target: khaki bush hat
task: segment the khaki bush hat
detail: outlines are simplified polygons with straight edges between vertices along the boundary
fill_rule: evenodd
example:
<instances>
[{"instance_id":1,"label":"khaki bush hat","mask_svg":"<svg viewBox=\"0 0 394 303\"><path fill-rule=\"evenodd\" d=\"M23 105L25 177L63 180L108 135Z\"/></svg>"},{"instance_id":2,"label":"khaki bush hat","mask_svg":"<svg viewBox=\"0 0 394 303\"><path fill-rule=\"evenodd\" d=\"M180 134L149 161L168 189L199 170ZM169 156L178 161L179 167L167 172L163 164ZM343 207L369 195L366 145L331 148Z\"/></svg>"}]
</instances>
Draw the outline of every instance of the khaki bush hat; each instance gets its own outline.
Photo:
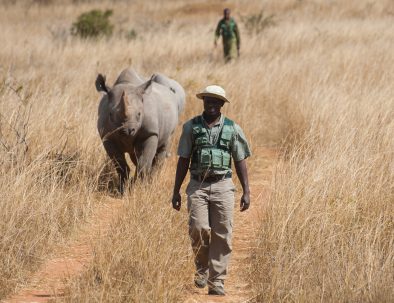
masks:
<instances>
[{"instance_id":1,"label":"khaki bush hat","mask_svg":"<svg viewBox=\"0 0 394 303\"><path fill-rule=\"evenodd\" d=\"M209 85L211 86L207 86L201 93L196 94L197 98L202 99L205 97L210 97L219 99L229 103L231 102L226 98L225 90L221 87L217 85Z\"/></svg>"}]
</instances>

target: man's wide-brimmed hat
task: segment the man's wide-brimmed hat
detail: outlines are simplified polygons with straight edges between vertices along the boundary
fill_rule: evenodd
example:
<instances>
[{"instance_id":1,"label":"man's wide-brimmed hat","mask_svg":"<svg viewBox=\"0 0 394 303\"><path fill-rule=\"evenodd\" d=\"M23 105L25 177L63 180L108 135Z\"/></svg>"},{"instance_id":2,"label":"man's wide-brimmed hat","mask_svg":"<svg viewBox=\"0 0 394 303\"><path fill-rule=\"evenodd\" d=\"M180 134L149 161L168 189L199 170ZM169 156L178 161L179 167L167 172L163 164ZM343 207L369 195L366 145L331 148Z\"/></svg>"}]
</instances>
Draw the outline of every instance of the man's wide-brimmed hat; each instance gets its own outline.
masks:
<instances>
[{"instance_id":1,"label":"man's wide-brimmed hat","mask_svg":"<svg viewBox=\"0 0 394 303\"><path fill-rule=\"evenodd\" d=\"M230 102L226 97L226 94L224 89L221 87L217 85L209 85L211 86L207 86L201 93L196 94L196 95L199 99L203 99L205 97L210 97L222 100L225 102L231 103Z\"/></svg>"}]
</instances>

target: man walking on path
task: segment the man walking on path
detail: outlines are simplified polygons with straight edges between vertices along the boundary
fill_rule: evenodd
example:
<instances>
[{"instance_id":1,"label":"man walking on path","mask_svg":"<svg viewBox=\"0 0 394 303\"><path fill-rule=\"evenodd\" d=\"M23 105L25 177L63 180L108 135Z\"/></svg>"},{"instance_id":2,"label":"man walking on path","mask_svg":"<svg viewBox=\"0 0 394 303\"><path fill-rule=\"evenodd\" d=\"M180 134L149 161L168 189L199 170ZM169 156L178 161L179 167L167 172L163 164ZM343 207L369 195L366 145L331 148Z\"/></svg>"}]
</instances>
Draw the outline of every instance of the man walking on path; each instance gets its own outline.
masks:
<instances>
[{"instance_id":1,"label":"man walking on path","mask_svg":"<svg viewBox=\"0 0 394 303\"><path fill-rule=\"evenodd\" d=\"M187 205L189 216L189 233L195 258L196 271L194 281L196 287L203 288L208 284L208 294L215 295L224 295L224 281L226 277L229 259L232 249L231 245L235 188L232 179L231 160L233 159L236 172L243 189L243 193L240 203L240 211L248 210L250 203L250 194L246 162L245 159L251 155L247 141L241 127L220 113L221 108L227 100L224 89L219 86L212 85L205 88L197 97L204 100L204 113L184 123L178 149L178 161L172 200L173 208L179 211L181 207L181 200L180 189L190 164L190 170L191 178L186 190L188 198Z\"/></svg>"},{"instance_id":2,"label":"man walking on path","mask_svg":"<svg viewBox=\"0 0 394 303\"><path fill-rule=\"evenodd\" d=\"M225 62L229 62L230 60L235 59L237 55L240 56L240 36L237 24L234 19L230 17L231 11L227 7L224 11L224 16L219 22L216 29L215 34L214 46L216 47L218 38L222 36L224 56Z\"/></svg>"}]
</instances>

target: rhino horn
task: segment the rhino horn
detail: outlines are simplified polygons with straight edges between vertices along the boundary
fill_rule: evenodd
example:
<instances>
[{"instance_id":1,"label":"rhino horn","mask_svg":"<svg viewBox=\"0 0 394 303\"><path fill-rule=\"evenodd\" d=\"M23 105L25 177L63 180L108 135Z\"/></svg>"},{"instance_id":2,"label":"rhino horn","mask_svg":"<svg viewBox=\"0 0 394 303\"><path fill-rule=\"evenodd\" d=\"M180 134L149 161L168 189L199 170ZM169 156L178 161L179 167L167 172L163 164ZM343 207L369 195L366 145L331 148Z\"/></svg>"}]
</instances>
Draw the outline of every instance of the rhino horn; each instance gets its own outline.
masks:
<instances>
[{"instance_id":1,"label":"rhino horn","mask_svg":"<svg viewBox=\"0 0 394 303\"><path fill-rule=\"evenodd\" d=\"M108 93L109 91L109 87L107 87L105 83L106 79L105 75L99 74L98 75L96 79L95 84L97 91L105 91L103 92Z\"/></svg>"},{"instance_id":2,"label":"rhino horn","mask_svg":"<svg viewBox=\"0 0 394 303\"><path fill-rule=\"evenodd\" d=\"M141 85L137 87L137 93L142 96L142 95L151 93L152 87L152 77L151 79Z\"/></svg>"},{"instance_id":3,"label":"rhino horn","mask_svg":"<svg viewBox=\"0 0 394 303\"><path fill-rule=\"evenodd\" d=\"M128 99L127 95L125 91L123 91L121 97L119 105L119 113L125 117L126 115L126 110L128 103Z\"/></svg>"}]
</instances>

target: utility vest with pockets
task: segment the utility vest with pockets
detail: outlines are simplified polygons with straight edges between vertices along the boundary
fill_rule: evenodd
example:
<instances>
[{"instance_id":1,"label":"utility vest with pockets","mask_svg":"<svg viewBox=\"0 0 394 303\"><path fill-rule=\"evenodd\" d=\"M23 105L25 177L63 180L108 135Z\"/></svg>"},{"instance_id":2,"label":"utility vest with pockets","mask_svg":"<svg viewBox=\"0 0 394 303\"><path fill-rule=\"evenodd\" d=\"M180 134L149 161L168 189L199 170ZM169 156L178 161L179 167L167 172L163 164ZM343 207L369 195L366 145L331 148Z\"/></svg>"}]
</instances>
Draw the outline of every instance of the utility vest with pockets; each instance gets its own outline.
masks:
<instances>
[{"instance_id":1,"label":"utility vest with pockets","mask_svg":"<svg viewBox=\"0 0 394 303\"><path fill-rule=\"evenodd\" d=\"M227 21L224 19L222 19L220 23L220 27L221 33L224 39L226 40L231 39L235 37L235 30L236 24L233 18L229 18L231 19Z\"/></svg>"},{"instance_id":2,"label":"utility vest with pockets","mask_svg":"<svg viewBox=\"0 0 394 303\"><path fill-rule=\"evenodd\" d=\"M234 122L226 117L225 116L223 125L216 140L213 144L210 143L208 131L204 124L201 116L198 116L192 119L192 134L193 146L190 170L195 170L201 173L203 173L210 169L223 170L231 169L231 139L234 133Z\"/></svg>"}]
</instances>

